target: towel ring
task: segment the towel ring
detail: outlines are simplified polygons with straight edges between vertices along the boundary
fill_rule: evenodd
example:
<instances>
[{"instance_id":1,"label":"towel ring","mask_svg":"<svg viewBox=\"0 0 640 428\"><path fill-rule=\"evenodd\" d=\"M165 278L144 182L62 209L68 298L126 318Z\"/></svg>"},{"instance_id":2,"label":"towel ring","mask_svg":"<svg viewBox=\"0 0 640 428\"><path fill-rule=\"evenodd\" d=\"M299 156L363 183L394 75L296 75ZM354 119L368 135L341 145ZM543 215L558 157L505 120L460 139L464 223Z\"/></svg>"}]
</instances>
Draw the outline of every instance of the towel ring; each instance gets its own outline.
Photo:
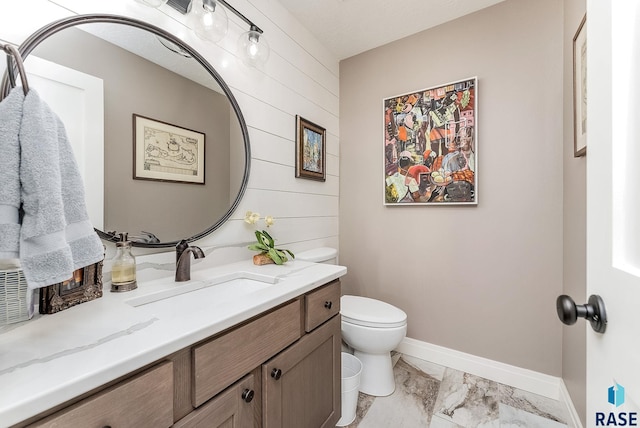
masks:
<instances>
[{"instance_id":1,"label":"towel ring","mask_svg":"<svg viewBox=\"0 0 640 428\"><path fill-rule=\"evenodd\" d=\"M29 90L29 87L26 74L23 63L22 58L18 50L13 46L9 44L4 45L0 45L7 54L7 71L12 88L16 86L16 82L14 68L11 60L14 59L20 75L21 80L24 93L26 96Z\"/></svg>"}]
</instances>

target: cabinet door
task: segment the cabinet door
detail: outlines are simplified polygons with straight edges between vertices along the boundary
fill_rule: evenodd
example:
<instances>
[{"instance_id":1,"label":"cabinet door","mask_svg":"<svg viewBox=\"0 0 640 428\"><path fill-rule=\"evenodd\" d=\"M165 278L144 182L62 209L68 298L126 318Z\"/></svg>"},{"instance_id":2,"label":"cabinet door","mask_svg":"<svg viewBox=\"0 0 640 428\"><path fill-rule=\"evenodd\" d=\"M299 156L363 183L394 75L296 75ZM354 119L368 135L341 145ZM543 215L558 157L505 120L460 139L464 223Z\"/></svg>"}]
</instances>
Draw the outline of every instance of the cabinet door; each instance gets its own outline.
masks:
<instances>
[{"instance_id":1,"label":"cabinet door","mask_svg":"<svg viewBox=\"0 0 640 428\"><path fill-rule=\"evenodd\" d=\"M254 419L257 397L257 393L253 374L247 376L196 410L193 411L175 424L173 428L250 428L254 427Z\"/></svg>"},{"instance_id":2,"label":"cabinet door","mask_svg":"<svg viewBox=\"0 0 640 428\"><path fill-rule=\"evenodd\" d=\"M263 427L268 428L309 428L334 427L340 417L341 409L341 392L340 379L341 351L340 316L335 316L329 321L305 336L262 366L263 400Z\"/></svg>"}]
</instances>

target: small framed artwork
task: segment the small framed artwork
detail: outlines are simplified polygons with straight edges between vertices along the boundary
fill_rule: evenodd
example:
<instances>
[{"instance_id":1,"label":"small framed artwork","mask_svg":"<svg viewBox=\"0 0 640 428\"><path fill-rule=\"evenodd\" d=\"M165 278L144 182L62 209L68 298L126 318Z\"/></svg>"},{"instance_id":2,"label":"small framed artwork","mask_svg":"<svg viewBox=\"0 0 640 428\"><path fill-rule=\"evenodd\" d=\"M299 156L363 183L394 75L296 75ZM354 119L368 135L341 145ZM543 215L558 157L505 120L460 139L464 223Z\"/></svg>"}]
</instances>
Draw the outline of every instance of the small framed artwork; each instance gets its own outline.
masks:
<instances>
[{"instance_id":1,"label":"small framed artwork","mask_svg":"<svg viewBox=\"0 0 640 428\"><path fill-rule=\"evenodd\" d=\"M418 90L384 99L382 116L384 137L380 148L383 162L383 177L382 184L384 205L389 206L421 205L426 206L451 205L477 205L478 197L477 175L478 169L477 155L478 151L477 128L477 78L473 77L454 82Z\"/></svg>"},{"instance_id":2,"label":"small framed artwork","mask_svg":"<svg viewBox=\"0 0 640 428\"><path fill-rule=\"evenodd\" d=\"M319 126L299 116L296 116L296 171L295 176L298 178L303 178L321 181L326 181L326 130Z\"/></svg>"},{"instance_id":3,"label":"small framed artwork","mask_svg":"<svg viewBox=\"0 0 640 428\"><path fill-rule=\"evenodd\" d=\"M39 291L39 312L42 314L52 314L69 308L76 305L102 297L103 286L102 277L103 261L84 267L73 272L73 276L69 279L60 283L41 288Z\"/></svg>"},{"instance_id":4,"label":"small framed artwork","mask_svg":"<svg viewBox=\"0 0 640 428\"><path fill-rule=\"evenodd\" d=\"M574 119L574 157L584 156L586 152L587 124L587 89L586 81L587 65L586 14L582 20L573 39L573 88L574 92L573 101L574 107L573 111Z\"/></svg>"},{"instance_id":5,"label":"small framed artwork","mask_svg":"<svg viewBox=\"0 0 640 428\"><path fill-rule=\"evenodd\" d=\"M192 130L134 114L133 119L133 131L134 151L133 174L134 179L200 184L205 184L205 134Z\"/></svg>"}]
</instances>

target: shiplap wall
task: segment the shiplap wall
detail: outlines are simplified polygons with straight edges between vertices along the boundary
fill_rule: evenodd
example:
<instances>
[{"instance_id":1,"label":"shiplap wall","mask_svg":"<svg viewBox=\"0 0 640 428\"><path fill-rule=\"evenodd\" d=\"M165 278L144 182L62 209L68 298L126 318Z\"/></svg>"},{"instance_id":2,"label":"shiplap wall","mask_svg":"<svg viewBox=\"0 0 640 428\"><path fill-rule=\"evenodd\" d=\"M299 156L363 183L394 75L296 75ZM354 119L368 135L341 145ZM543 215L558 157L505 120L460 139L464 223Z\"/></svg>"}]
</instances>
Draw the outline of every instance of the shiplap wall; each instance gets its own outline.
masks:
<instances>
[{"instance_id":1,"label":"shiplap wall","mask_svg":"<svg viewBox=\"0 0 640 428\"><path fill-rule=\"evenodd\" d=\"M271 48L271 55L266 65L260 70L244 66L235 56L236 41L241 33L248 30L247 25L229 12L229 33L220 45L201 40L190 30L188 18L166 5L158 9L149 8L133 0L68 0L16 2L1 1L0 40L18 45L31 33L53 20L75 14L110 13L140 19L160 27L176 35L199 51L221 74L239 103L249 130L252 154L249 184L243 200L229 221L213 234L197 243L201 246L223 246L252 240L254 228L243 223L244 213L249 210L276 217L276 224L270 228L279 245L298 251L326 245L338 248L339 149L339 61L318 43L276 0L232 0L231 4L262 28ZM299 115L327 129L327 174L326 183L295 178L295 115Z\"/></svg>"}]
</instances>

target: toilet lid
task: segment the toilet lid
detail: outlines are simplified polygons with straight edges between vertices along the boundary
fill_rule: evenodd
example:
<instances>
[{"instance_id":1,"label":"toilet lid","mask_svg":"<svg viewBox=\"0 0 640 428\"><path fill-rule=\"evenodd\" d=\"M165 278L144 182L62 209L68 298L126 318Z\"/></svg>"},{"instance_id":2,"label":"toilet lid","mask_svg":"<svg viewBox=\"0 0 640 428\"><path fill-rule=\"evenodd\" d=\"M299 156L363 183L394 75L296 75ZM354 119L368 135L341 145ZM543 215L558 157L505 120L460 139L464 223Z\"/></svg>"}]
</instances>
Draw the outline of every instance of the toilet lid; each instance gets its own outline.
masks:
<instances>
[{"instance_id":1,"label":"toilet lid","mask_svg":"<svg viewBox=\"0 0 640 428\"><path fill-rule=\"evenodd\" d=\"M406 324L407 316L405 312L394 306L379 300L358 296L345 295L341 297L341 309L340 311L343 321L358 325L372 327L399 327Z\"/></svg>"},{"instance_id":2,"label":"toilet lid","mask_svg":"<svg viewBox=\"0 0 640 428\"><path fill-rule=\"evenodd\" d=\"M295 259L298 260L313 262L322 262L327 261L333 259L337 257L337 250L333 248L327 247L321 247L297 253Z\"/></svg>"}]
</instances>

